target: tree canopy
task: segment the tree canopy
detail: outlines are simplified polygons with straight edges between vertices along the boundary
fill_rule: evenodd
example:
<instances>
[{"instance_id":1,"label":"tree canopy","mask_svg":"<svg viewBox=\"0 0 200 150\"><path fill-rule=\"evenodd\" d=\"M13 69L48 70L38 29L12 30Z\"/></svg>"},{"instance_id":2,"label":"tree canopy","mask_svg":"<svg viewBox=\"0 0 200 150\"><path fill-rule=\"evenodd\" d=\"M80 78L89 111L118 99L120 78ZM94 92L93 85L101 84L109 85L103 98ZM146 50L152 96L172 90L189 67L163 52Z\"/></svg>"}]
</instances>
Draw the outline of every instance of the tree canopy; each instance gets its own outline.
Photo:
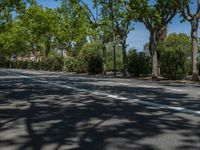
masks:
<instances>
[{"instance_id":1,"label":"tree canopy","mask_svg":"<svg viewBox=\"0 0 200 150\"><path fill-rule=\"evenodd\" d=\"M61 0L58 8L50 8L39 5L36 0L2 0L0 4L0 58L5 57L8 61L14 54L18 57L30 57L34 56L35 62L39 61L49 62L54 60L49 60L54 54L57 62L61 62L61 66L67 65L70 69L74 71L71 66L77 69L81 61L80 57L88 58L88 64L93 67L94 61L98 60L103 63L103 72L112 71L116 73L116 69L127 76L129 68L128 61L134 64L130 59L134 58L141 59L145 58L152 65L146 65L152 67L152 77L157 79L162 75L161 68L162 59L161 54L166 48L178 53L177 49L186 52L191 61L193 65L193 75L198 76L197 62L198 54L198 36L197 32L199 19L199 1L194 1L197 7L196 11L191 10L191 4L192 0L157 0L153 1L149 0L121 0L117 1L113 0L92 0L93 7L90 7L84 0ZM134 32L134 25L138 22L142 22L149 32L149 41L145 46L145 54L138 54L134 51L127 60L127 52L129 54L127 38L130 32ZM191 25L191 36L189 40L186 34L167 34L169 24L178 13L183 17L179 20L189 21ZM83 53L92 57L82 56L83 48L85 52L94 49L102 54L97 55L88 53ZM151 60L145 57L146 53ZM172 59L171 54L166 54ZM192 43L188 47L188 42ZM103 58L97 59L97 56ZM96 49L94 45L98 45ZM190 53L193 57L189 57ZM91 70L89 69L82 69L83 70ZM57 61L58 56L60 60ZM110 66L114 67L112 70ZM143 62L139 60L137 62ZM66 64L70 62L70 65Z\"/></svg>"}]
</instances>

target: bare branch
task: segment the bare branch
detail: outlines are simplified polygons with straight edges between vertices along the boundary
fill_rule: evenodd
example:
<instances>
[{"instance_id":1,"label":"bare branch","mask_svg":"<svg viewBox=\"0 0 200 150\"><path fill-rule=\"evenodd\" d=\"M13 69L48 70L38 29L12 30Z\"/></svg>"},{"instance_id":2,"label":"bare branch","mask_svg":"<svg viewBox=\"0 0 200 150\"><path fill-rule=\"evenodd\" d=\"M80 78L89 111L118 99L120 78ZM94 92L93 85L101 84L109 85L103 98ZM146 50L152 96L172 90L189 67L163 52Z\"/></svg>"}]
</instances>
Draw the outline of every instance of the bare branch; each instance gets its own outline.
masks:
<instances>
[{"instance_id":1,"label":"bare branch","mask_svg":"<svg viewBox=\"0 0 200 150\"><path fill-rule=\"evenodd\" d=\"M142 19L142 21L147 29L151 30L150 21L149 23L148 19Z\"/></svg>"},{"instance_id":2,"label":"bare branch","mask_svg":"<svg viewBox=\"0 0 200 150\"><path fill-rule=\"evenodd\" d=\"M79 0L81 4L82 3L84 6L89 12L92 17L92 19L90 18L88 12L85 11L85 8L84 11L85 13L89 19L89 20L95 24L97 24L97 21L94 15L91 10L86 3L85 3L81 0Z\"/></svg>"},{"instance_id":3,"label":"bare branch","mask_svg":"<svg viewBox=\"0 0 200 150\"><path fill-rule=\"evenodd\" d=\"M179 0L180 10L183 17L183 18L189 21L193 18L190 15L188 15L188 11L190 12L188 9L189 8L189 3L188 2L187 3L182 0ZM187 6L188 6L188 7ZM187 7L187 8L186 7ZM187 11L186 10L187 10Z\"/></svg>"},{"instance_id":4,"label":"bare branch","mask_svg":"<svg viewBox=\"0 0 200 150\"><path fill-rule=\"evenodd\" d=\"M171 21L176 14L177 13L177 9L175 9L173 13L171 15L167 15L166 17L158 28L159 28L159 31L161 29L167 24Z\"/></svg>"},{"instance_id":5,"label":"bare branch","mask_svg":"<svg viewBox=\"0 0 200 150\"><path fill-rule=\"evenodd\" d=\"M189 1L186 5L186 9L187 13L188 16L193 17L193 15L192 15L190 10Z\"/></svg>"}]
</instances>

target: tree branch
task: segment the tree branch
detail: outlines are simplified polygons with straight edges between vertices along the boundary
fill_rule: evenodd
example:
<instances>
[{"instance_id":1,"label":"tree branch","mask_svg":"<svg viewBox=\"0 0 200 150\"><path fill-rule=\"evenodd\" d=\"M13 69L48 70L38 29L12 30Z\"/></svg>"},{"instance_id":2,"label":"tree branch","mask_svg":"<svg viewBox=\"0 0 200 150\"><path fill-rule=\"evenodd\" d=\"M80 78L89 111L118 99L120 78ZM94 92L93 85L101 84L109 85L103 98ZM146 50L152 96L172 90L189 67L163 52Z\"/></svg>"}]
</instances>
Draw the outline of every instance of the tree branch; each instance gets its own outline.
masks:
<instances>
[{"instance_id":1,"label":"tree branch","mask_svg":"<svg viewBox=\"0 0 200 150\"><path fill-rule=\"evenodd\" d=\"M97 21L94 15L87 5L86 3L85 3L81 0L78 1L83 4L85 8L89 11L90 15L87 13L88 12L84 10L86 9L82 8L87 16L92 23L93 21L93 24L97 24ZM91 14L92 18L91 20L90 16ZM92 21L92 19L93 19L93 20Z\"/></svg>"}]
</instances>

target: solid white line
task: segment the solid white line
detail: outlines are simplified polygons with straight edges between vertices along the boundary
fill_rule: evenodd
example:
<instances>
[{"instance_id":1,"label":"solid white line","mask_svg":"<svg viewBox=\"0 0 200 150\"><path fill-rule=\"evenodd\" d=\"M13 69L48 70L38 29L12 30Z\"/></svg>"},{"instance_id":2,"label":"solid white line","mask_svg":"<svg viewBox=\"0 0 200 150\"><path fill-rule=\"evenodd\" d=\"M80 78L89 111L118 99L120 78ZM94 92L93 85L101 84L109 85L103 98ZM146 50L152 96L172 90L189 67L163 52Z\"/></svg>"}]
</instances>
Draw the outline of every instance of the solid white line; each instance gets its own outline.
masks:
<instances>
[{"instance_id":1,"label":"solid white line","mask_svg":"<svg viewBox=\"0 0 200 150\"><path fill-rule=\"evenodd\" d=\"M180 112L194 114L196 115L200 115L200 111L196 111L188 109L181 107L176 107L165 105L160 104L147 101L143 101L138 99L132 99L124 97L123 97L116 95L111 95L107 93L96 91L91 91L84 89L77 88L72 86L64 85L43 80L38 79L27 76L25 76L15 73L8 71L8 73L11 73L15 75L20 76L20 77L29 79L37 82L44 83L51 85L53 85L59 87L75 90L81 92L91 93L91 94L99 96L104 96L115 99L123 100L127 100L131 102L135 102L141 104L147 105L155 107L160 107L158 108L172 110Z\"/></svg>"},{"instance_id":2,"label":"solid white line","mask_svg":"<svg viewBox=\"0 0 200 150\"><path fill-rule=\"evenodd\" d=\"M177 89L171 88L169 88L165 87L166 89L179 92L185 92L186 90Z\"/></svg>"}]
</instances>

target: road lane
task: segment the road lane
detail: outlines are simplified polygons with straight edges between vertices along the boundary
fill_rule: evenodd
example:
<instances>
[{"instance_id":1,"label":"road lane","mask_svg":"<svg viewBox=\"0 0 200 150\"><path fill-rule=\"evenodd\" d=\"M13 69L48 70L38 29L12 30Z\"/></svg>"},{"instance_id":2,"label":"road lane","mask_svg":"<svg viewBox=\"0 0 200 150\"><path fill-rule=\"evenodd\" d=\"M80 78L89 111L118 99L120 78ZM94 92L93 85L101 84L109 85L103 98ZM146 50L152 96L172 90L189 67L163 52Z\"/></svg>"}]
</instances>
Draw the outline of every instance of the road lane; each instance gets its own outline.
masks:
<instances>
[{"instance_id":1,"label":"road lane","mask_svg":"<svg viewBox=\"0 0 200 150\"><path fill-rule=\"evenodd\" d=\"M198 100L198 94L176 93L170 93L164 89L152 89L141 87L133 88L134 84L126 90L125 86L122 88L114 86L100 85L93 86L84 82L96 83L101 82L114 82L127 83L124 81L115 79L95 78L87 79L87 77L74 78L73 76L56 73L45 72L10 70L25 76L46 81L43 83L22 77L17 77L10 73L0 72L0 148L4 150L21 150L26 149L43 150L70 149L74 150L83 149L87 150L90 149L100 150L121 149L151 149L155 150L162 149L200 149L200 133L199 129L200 125L200 121L199 117L191 114L158 108L159 107L141 104L124 100L116 100L115 93L117 93L121 96L131 94L132 98L138 99L143 101L154 102L158 97L163 98L163 101L171 101L170 104L174 101L177 103L184 103L189 105L188 98L193 98L192 105ZM95 95L85 91L79 91L72 89L49 85L47 82L54 82L62 85L80 87L94 90L108 92L112 96L108 97ZM142 83L140 81L136 81L138 85ZM149 85L152 83L144 83ZM197 89L194 86L194 91Z\"/></svg>"},{"instance_id":2,"label":"road lane","mask_svg":"<svg viewBox=\"0 0 200 150\"><path fill-rule=\"evenodd\" d=\"M140 84L139 83L133 84L132 82L132 85L127 83L113 82L100 79L100 84L98 83L98 79L94 78L95 82L94 81L90 82L84 82L80 80L76 81L81 83L79 83L79 85L69 80L68 77L63 77L56 82L55 83L55 78L51 79L43 77L45 76L43 75L42 77L38 77L22 75L20 75L19 71L18 73L14 73L11 71L10 73L20 77L25 78L39 82L44 84L48 84L52 86L57 86L63 88L72 89L81 92L87 92L95 95L100 96L108 97L120 100L128 100L131 102L136 102L142 104L159 107L159 108L164 109L169 109L182 112L189 113L196 115L200 115L200 98L199 100L200 95L199 91L200 91L198 88L193 88L193 91L197 90L195 94L198 94L191 98L192 97L187 96L184 100L178 98L182 98L187 92L189 96L189 94L190 90L184 89L178 88L180 89L174 89L173 87L157 85L153 84L145 85L144 83ZM117 87L123 86L121 87L125 89L126 85L130 87L128 91L124 90L127 93L121 94L123 95L119 94L119 90L117 89L116 88L114 95L112 89L111 91L109 87L109 91L105 90L108 83L112 87ZM162 90L161 96L157 98L153 101L152 98L148 98L148 93L152 91L157 91ZM139 95L136 96L131 94L133 88L141 88L140 91ZM170 92L173 91L177 91L174 93L177 93L173 99L171 97ZM91 89L91 85L95 85L95 87ZM161 95L158 92L154 95L158 96L156 94ZM55 75L51 76L49 77L55 77ZM165 98L166 97L169 99L165 100ZM141 98L145 98L142 101ZM66 82L62 83L64 82L62 81L68 81ZM100 85L99 87L96 85ZM170 99L168 98L170 95Z\"/></svg>"}]
</instances>

